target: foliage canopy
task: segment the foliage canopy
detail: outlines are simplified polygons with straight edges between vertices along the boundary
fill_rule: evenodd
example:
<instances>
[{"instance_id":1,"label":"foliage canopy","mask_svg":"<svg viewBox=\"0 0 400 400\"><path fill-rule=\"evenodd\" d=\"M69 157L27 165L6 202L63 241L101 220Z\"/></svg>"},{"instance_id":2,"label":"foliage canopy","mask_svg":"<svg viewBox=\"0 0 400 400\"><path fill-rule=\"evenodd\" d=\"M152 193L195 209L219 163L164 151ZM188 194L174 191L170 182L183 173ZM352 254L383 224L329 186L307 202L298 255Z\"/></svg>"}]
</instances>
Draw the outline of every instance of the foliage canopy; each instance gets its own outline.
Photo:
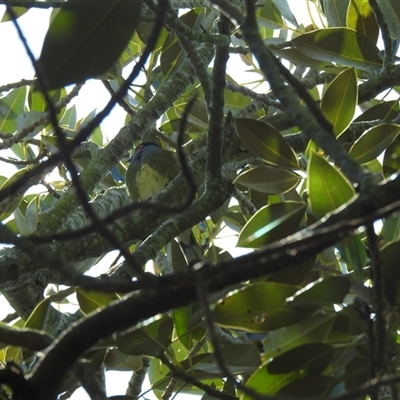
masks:
<instances>
[{"instance_id":1,"label":"foliage canopy","mask_svg":"<svg viewBox=\"0 0 400 400\"><path fill-rule=\"evenodd\" d=\"M400 277L397 264L400 254L400 160L398 88L400 77L396 54L400 32L400 2L393 0L307 0L294 5L286 0L234 1L124 1L8 2L2 23L15 23L32 8L54 8L41 55L35 64L37 78L0 86L0 163L17 167L12 176L0 176L0 241L5 244L0 256L0 291L16 312L0 322L1 398L50 400L69 397L82 385L92 399L107 399L102 378L106 370L129 371L133 374L122 400L139 398L146 373L157 398L170 399L177 393L199 394L204 399L257 399L266 396L358 398L398 398ZM140 141L155 141L176 154L183 170L158 196L145 203L131 202L124 183L127 160ZM105 109L77 121L75 108L69 105L88 79L95 79L109 90L111 100ZM204 257L196 264L186 264L183 244L173 239L190 229ZM126 110L126 123L105 136L99 125L114 106ZM245 69L256 77L250 84L237 83L234 69ZM296 20L296 6L308 6L312 24ZM232 255L234 245L252 251L240 257ZM223 245L220 239L229 230L233 238ZM143 84L134 83L137 76L146 77ZM114 251L115 261L104 257Z\"/></svg>"}]
</instances>

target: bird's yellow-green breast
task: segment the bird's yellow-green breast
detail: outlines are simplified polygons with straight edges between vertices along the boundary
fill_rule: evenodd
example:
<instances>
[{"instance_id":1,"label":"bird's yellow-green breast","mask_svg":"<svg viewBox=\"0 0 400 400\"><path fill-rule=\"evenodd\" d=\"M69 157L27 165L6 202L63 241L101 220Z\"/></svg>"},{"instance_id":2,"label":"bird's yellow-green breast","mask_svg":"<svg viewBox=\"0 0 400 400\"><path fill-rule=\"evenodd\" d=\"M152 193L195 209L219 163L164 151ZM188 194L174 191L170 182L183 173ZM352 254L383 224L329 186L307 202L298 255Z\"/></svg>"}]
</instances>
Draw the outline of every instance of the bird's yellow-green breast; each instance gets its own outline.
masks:
<instances>
[{"instance_id":1,"label":"bird's yellow-green breast","mask_svg":"<svg viewBox=\"0 0 400 400\"><path fill-rule=\"evenodd\" d=\"M179 167L174 157L173 153L164 149L152 142L146 142L138 146L135 153L130 162L126 175L126 183L128 192L134 201L144 201L154 197L162 191L165 187L179 172Z\"/></svg>"}]
</instances>

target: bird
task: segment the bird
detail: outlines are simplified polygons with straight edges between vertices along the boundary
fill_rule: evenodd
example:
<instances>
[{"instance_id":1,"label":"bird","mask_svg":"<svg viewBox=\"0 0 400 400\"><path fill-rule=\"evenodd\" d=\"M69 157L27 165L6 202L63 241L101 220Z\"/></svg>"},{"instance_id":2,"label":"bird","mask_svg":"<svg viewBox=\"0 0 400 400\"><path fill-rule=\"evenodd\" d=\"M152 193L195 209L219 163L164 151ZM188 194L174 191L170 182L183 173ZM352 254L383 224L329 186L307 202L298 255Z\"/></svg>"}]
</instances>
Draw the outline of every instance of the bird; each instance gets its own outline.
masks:
<instances>
[{"instance_id":1,"label":"bird","mask_svg":"<svg viewBox=\"0 0 400 400\"><path fill-rule=\"evenodd\" d=\"M130 160L130 164L126 173L126 184L128 193L133 200L138 201L146 201L158 195L179 172L180 168L174 157L173 153L165 149L153 142L143 142L137 147L133 156Z\"/></svg>"},{"instance_id":2,"label":"bird","mask_svg":"<svg viewBox=\"0 0 400 400\"><path fill-rule=\"evenodd\" d=\"M175 158L173 153L165 149L153 142L144 142L137 146L133 156L128 161L130 162L126 173L126 185L128 193L134 201L148 201L156 196L177 176L180 171L180 167ZM204 256L198 244L191 231L187 231L179 236L178 241L180 247L188 265L200 260L204 260Z\"/></svg>"}]
</instances>

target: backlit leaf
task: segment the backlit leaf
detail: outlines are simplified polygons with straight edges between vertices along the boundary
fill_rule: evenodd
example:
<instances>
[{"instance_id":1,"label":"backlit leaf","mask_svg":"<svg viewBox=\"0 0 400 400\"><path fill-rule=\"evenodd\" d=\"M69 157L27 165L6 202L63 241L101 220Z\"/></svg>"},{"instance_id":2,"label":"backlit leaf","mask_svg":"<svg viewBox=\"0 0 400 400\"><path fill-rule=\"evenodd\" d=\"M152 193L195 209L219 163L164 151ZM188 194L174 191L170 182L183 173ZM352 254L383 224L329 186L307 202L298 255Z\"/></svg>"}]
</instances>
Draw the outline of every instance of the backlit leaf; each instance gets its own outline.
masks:
<instances>
[{"instance_id":1,"label":"backlit leaf","mask_svg":"<svg viewBox=\"0 0 400 400\"><path fill-rule=\"evenodd\" d=\"M78 287L76 290L77 299L81 310L85 315L89 313L107 305L113 301L117 299L117 296L113 294L97 292L84 290Z\"/></svg>"},{"instance_id":2,"label":"backlit leaf","mask_svg":"<svg viewBox=\"0 0 400 400\"><path fill-rule=\"evenodd\" d=\"M265 4L257 14L257 19L260 24L268 28L275 29L281 29L284 24L279 10L272 0L266 0Z\"/></svg>"},{"instance_id":3,"label":"backlit leaf","mask_svg":"<svg viewBox=\"0 0 400 400\"><path fill-rule=\"evenodd\" d=\"M267 365L267 371L272 374L280 374L292 372L298 370L305 370L308 376L312 376L321 374L329 364L333 357L335 352L333 347L327 344L321 343L306 343L286 352L270 361Z\"/></svg>"},{"instance_id":4,"label":"backlit leaf","mask_svg":"<svg viewBox=\"0 0 400 400\"><path fill-rule=\"evenodd\" d=\"M315 153L311 153L311 155L308 166L308 176L307 181L308 195L308 199L311 210L316 218L321 218L330 212L336 209L349 200L354 195L354 191L350 184L341 173L335 167L331 165L322 157Z\"/></svg>"},{"instance_id":5,"label":"backlit leaf","mask_svg":"<svg viewBox=\"0 0 400 400\"><path fill-rule=\"evenodd\" d=\"M302 35L292 39L293 45L299 50L310 57L323 61L331 62L335 62L342 65L367 70L381 68L382 64L382 59L378 56L379 50L374 43L364 36L349 28L326 28L313 31Z\"/></svg>"},{"instance_id":6,"label":"backlit leaf","mask_svg":"<svg viewBox=\"0 0 400 400\"><path fill-rule=\"evenodd\" d=\"M392 124L383 124L371 128L360 137L352 146L349 153L359 164L364 164L375 159L391 144L398 135L400 131L400 125Z\"/></svg>"},{"instance_id":7,"label":"backlit leaf","mask_svg":"<svg viewBox=\"0 0 400 400\"><path fill-rule=\"evenodd\" d=\"M267 162L284 167L294 168L298 167L298 163L296 154L281 134L272 126L263 122L248 118L237 118L235 122L237 133L243 144L252 152Z\"/></svg>"},{"instance_id":8,"label":"backlit leaf","mask_svg":"<svg viewBox=\"0 0 400 400\"><path fill-rule=\"evenodd\" d=\"M163 315L162 317L140 327L133 328L130 332L117 337L117 341L118 349L123 352L130 355L148 355L153 356L164 352L171 342L173 326L172 318L167 315Z\"/></svg>"},{"instance_id":9,"label":"backlit leaf","mask_svg":"<svg viewBox=\"0 0 400 400\"><path fill-rule=\"evenodd\" d=\"M139 21L141 6L141 1L101 0L94 2L85 2L74 0L65 3L52 21L45 38L41 54L38 62L43 73L49 89L55 89L72 83L81 82L87 79L92 78L104 73L112 67L128 43Z\"/></svg>"},{"instance_id":10,"label":"backlit leaf","mask_svg":"<svg viewBox=\"0 0 400 400\"><path fill-rule=\"evenodd\" d=\"M324 115L332 125L335 135L338 136L349 126L352 120L357 103L358 96L357 79L354 68L349 68L338 75L329 85L321 101L321 109Z\"/></svg>"},{"instance_id":11,"label":"backlit leaf","mask_svg":"<svg viewBox=\"0 0 400 400\"><path fill-rule=\"evenodd\" d=\"M215 322L226 327L245 330L251 332L264 332L276 328L280 321L282 325L289 321L293 323L297 320L302 317L302 313L292 312L296 310L287 309L284 305L287 298L293 295L297 288L296 286L289 285L272 282L268 282L260 284L255 284L247 287L232 294L221 301L215 306L213 314ZM281 317L281 321L276 320Z\"/></svg>"},{"instance_id":12,"label":"backlit leaf","mask_svg":"<svg viewBox=\"0 0 400 400\"><path fill-rule=\"evenodd\" d=\"M287 304L288 306L296 308L305 308L303 307L317 308L328 305L332 305L336 303L341 303L346 295L348 294L350 287L350 282L348 278L343 276L336 276L334 277L329 277L324 279L320 279L311 283L302 289L295 293L292 297L288 299Z\"/></svg>"},{"instance_id":13,"label":"backlit leaf","mask_svg":"<svg viewBox=\"0 0 400 400\"><path fill-rule=\"evenodd\" d=\"M378 0L378 3L384 15L385 22L388 24L392 36L398 40L400 40L400 4L398 0Z\"/></svg>"},{"instance_id":14,"label":"backlit leaf","mask_svg":"<svg viewBox=\"0 0 400 400\"><path fill-rule=\"evenodd\" d=\"M13 90L5 96L0 99L0 131L7 133L13 133L17 128L17 119L20 114L25 110L26 91L26 86L24 86Z\"/></svg>"},{"instance_id":15,"label":"backlit leaf","mask_svg":"<svg viewBox=\"0 0 400 400\"><path fill-rule=\"evenodd\" d=\"M296 186L300 180L300 177L296 174L290 171L280 169L267 166L259 166L244 172L239 175L234 182L235 184L239 184L244 186L264 193L275 194L285 193Z\"/></svg>"},{"instance_id":16,"label":"backlit leaf","mask_svg":"<svg viewBox=\"0 0 400 400\"><path fill-rule=\"evenodd\" d=\"M379 35L379 28L376 22L375 17L369 4L369 0L350 0L349 6L347 11L346 22L347 27L355 30L359 33L367 37L371 42L376 43Z\"/></svg>"},{"instance_id":17,"label":"backlit leaf","mask_svg":"<svg viewBox=\"0 0 400 400\"><path fill-rule=\"evenodd\" d=\"M306 207L304 203L288 201L269 205L262 208L247 222L240 233L237 246L242 247L258 248L266 244L284 237L296 231L304 215Z\"/></svg>"},{"instance_id":18,"label":"backlit leaf","mask_svg":"<svg viewBox=\"0 0 400 400\"><path fill-rule=\"evenodd\" d=\"M323 9L328 22L330 27L336 27L345 26L346 20L346 14L349 2L349 0L323 0Z\"/></svg>"}]
</instances>

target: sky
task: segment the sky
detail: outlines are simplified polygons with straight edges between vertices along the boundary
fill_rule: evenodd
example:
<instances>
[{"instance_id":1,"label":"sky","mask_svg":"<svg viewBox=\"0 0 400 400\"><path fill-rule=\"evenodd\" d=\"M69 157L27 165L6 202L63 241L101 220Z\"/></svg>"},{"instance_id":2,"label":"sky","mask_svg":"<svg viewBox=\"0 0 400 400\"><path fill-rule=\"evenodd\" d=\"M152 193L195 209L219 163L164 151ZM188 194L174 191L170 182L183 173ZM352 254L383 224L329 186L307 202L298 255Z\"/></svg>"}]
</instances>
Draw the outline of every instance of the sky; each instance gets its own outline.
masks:
<instances>
[{"instance_id":1,"label":"sky","mask_svg":"<svg viewBox=\"0 0 400 400\"><path fill-rule=\"evenodd\" d=\"M32 79L34 72L30 62L27 58L25 50L17 35L14 26L10 21L6 23L0 23L0 52L2 59L0 66L0 85L19 81L23 79ZM18 20L30 47L35 56L39 57L43 39L48 27L48 22L51 10L33 9ZM95 108L101 110L108 100L108 93L100 82L94 80L87 83L80 92L79 99L76 103L78 118L83 118ZM124 394L130 373L107 373L107 382L108 396ZM111 139L123 125L126 113L117 108L102 123L102 131ZM292 9L298 17L306 11L305 0L289 0L289 4L292 4ZM80 389L73 395L72 400L85 400L89 398L84 390ZM2 302L0 308L0 320L12 310L8 305ZM0 19L3 14L5 7L0 4ZM150 399L156 399L151 392L144 397ZM2 167L1 175L7 175L3 167ZM248 81L249 75L244 75L243 79ZM176 398L189 398L185 394ZM8 173L12 175L12 169Z\"/></svg>"}]
</instances>

